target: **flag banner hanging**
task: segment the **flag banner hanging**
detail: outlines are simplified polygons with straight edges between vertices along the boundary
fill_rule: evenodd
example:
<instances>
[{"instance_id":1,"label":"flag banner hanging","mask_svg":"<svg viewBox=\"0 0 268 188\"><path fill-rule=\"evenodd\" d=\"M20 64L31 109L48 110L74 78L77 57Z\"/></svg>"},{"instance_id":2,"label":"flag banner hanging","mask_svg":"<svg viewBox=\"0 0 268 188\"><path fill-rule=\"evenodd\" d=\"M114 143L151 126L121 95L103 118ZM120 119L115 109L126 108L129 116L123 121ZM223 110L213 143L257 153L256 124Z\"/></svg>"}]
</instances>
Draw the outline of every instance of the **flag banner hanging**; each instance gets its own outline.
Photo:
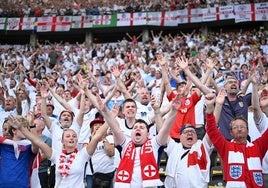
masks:
<instances>
[{"instance_id":1,"label":"flag banner hanging","mask_svg":"<svg viewBox=\"0 0 268 188\"><path fill-rule=\"evenodd\" d=\"M189 17L188 10L186 9L180 9L182 10L178 10L177 13L178 17L177 20L178 24L182 24L189 23Z\"/></svg>"},{"instance_id":2,"label":"flag banner hanging","mask_svg":"<svg viewBox=\"0 0 268 188\"><path fill-rule=\"evenodd\" d=\"M72 17L70 16L55 16L51 17L38 17L37 24L37 32L42 32L65 31L69 31L70 29Z\"/></svg>"},{"instance_id":3,"label":"flag banner hanging","mask_svg":"<svg viewBox=\"0 0 268 188\"><path fill-rule=\"evenodd\" d=\"M219 10L215 7L210 7L208 8L203 8L202 11L202 20L203 22L216 21L218 19L217 16L217 10Z\"/></svg>"},{"instance_id":4,"label":"flag banner hanging","mask_svg":"<svg viewBox=\"0 0 268 188\"><path fill-rule=\"evenodd\" d=\"M223 6L219 7L219 20L235 19L233 18L235 18L234 11L234 7L230 5L231 6Z\"/></svg>"},{"instance_id":5,"label":"flag banner hanging","mask_svg":"<svg viewBox=\"0 0 268 188\"><path fill-rule=\"evenodd\" d=\"M51 32L64 31L68 32L71 29L100 28L111 27L119 27L123 26L127 27L136 26L170 26L177 26L181 24L188 24L195 23L210 22L233 19L236 23L243 22L264 21L268 21L268 1L263 3L241 4L236 5L220 6L201 8L187 8L174 11L150 12L119 13L110 15L92 15L70 16L32 17L10 18L0 18L0 30L11 30L15 31L22 30L34 30L37 32Z\"/></svg>"},{"instance_id":6,"label":"flag banner hanging","mask_svg":"<svg viewBox=\"0 0 268 188\"><path fill-rule=\"evenodd\" d=\"M255 20L254 11L254 4L242 4L240 5L236 5L234 6L235 22L237 23L241 22L245 22L254 21Z\"/></svg>"},{"instance_id":7,"label":"flag banner hanging","mask_svg":"<svg viewBox=\"0 0 268 188\"><path fill-rule=\"evenodd\" d=\"M264 2L266 3L256 3L255 6L255 21L268 21L268 2Z\"/></svg>"},{"instance_id":8,"label":"flag banner hanging","mask_svg":"<svg viewBox=\"0 0 268 188\"><path fill-rule=\"evenodd\" d=\"M0 18L0 30L6 30L7 22L7 18Z\"/></svg>"}]
</instances>

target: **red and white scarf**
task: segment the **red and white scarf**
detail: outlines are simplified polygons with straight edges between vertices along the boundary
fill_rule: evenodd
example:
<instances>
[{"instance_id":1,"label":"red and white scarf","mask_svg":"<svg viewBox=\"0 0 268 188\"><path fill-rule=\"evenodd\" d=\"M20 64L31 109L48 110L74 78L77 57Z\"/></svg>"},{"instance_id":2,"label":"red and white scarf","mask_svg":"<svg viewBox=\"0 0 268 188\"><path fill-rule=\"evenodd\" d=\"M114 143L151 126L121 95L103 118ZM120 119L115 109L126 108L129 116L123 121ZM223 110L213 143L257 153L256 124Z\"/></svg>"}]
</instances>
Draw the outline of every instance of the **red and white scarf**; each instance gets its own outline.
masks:
<instances>
[{"instance_id":1,"label":"red and white scarf","mask_svg":"<svg viewBox=\"0 0 268 188\"><path fill-rule=\"evenodd\" d=\"M164 184L160 181L158 167L153 153L153 149L152 145L151 140L147 140L142 146L140 152L140 162L142 182L142 187L145 187L160 186ZM131 183L134 166L136 151L134 143L131 140L126 147L126 150L123 157L120 162L116 175L115 186L117 188L129 188Z\"/></svg>"},{"instance_id":2,"label":"red and white scarf","mask_svg":"<svg viewBox=\"0 0 268 188\"><path fill-rule=\"evenodd\" d=\"M3 138L5 137L0 136L0 143L6 144L9 145L13 145L14 149L14 151L16 159L18 159L20 154L20 151L19 146L23 146L30 145L31 143L30 141L26 139L18 141L14 141L9 139Z\"/></svg>"},{"instance_id":3,"label":"red and white scarf","mask_svg":"<svg viewBox=\"0 0 268 188\"><path fill-rule=\"evenodd\" d=\"M76 155L78 151L76 147L73 153L72 151L72 153L68 155L66 150L62 150L62 153L60 155L59 161L60 160L58 168L59 172L62 177L63 178L67 177L69 174L70 169L74 159L75 159Z\"/></svg>"}]
</instances>

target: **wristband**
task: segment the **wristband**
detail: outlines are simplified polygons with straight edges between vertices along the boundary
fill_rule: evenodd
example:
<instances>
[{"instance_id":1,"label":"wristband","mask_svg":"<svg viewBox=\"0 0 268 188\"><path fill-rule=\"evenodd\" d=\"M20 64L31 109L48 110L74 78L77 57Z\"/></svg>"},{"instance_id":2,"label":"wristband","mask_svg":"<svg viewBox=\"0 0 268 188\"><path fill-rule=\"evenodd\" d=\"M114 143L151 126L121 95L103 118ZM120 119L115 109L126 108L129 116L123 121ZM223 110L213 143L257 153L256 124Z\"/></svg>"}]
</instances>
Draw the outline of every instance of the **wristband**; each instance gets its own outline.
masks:
<instances>
[{"instance_id":1,"label":"wristband","mask_svg":"<svg viewBox=\"0 0 268 188\"><path fill-rule=\"evenodd\" d=\"M36 124L29 126L31 128L29 129L36 128Z\"/></svg>"}]
</instances>

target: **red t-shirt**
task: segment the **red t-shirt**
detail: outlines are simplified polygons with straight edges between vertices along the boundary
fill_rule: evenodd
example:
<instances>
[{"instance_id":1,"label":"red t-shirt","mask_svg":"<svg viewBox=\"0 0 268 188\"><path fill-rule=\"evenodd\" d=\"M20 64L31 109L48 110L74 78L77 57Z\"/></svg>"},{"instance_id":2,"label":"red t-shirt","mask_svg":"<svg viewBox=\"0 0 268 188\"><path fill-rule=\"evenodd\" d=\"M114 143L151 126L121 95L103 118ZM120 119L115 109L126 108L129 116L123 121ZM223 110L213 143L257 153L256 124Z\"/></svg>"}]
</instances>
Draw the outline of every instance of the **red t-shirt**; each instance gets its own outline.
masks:
<instances>
[{"instance_id":1,"label":"red t-shirt","mask_svg":"<svg viewBox=\"0 0 268 188\"><path fill-rule=\"evenodd\" d=\"M180 128L185 124L190 124L194 126L195 126L195 107L196 103L200 100L200 96L195 92L189 97L182 98L181 105L178 111L174 122L170 130L170 135L172 138L176 138L179 139L180 137ZM175 95L175 93L171 92L171 93L168 97L169 100L173 98Z\"/></svg>"}]
</instances>

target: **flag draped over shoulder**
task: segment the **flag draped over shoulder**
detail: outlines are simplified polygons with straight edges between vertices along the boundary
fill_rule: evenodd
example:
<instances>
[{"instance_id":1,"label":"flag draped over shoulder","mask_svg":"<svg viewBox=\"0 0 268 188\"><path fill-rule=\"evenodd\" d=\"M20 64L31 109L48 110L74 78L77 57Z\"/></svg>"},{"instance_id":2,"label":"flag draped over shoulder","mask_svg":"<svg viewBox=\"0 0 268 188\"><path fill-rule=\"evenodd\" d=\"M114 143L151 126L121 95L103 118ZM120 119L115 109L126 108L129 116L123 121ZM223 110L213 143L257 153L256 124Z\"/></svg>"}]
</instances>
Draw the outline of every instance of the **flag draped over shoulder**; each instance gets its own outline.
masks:
<instances>
[{"instance_id":1,"label":"flag draped over shoulder","mask_svg":"<svg viewBox=\"0 0 268 188\"><path fill-rule=\"evenodd\" d=\"M176 186L174 185L178 182L174 182L179 180L176 179L176 170L178 165L180 161L182 156L186 155L188 159L182 158L188 161L186 165L188 166L182 167L186 169L185 174L187 174L189 182L191 186L189 187L194 187L207 188L207 185L209 181L210 169L210 155L209 155L207 150L210 149L208 144L204 143L200 140L196 140L198 141L192 146L190 150L188 148L188 151L184 149L182 143L176 144L171 145L174 146L168 155L169 155L169 157L168 161L172 161L173 162L168 162L166 168L166 176L165 185L168 187ZM178 155L181 156L181 157L178 157Z\"/></svg>"},{"instance_id":2,"label":"flag draped over shoulder","mask_svg":"<svg viewBox=\"0 0 268 188\"><path fill-rule=\"evenodd\" d=\"M193 187L202 187L204 186L200 184L203 183L206 187L206 183L209 182L210 164L210 160L209 155L205 148L203 143L202 143L199 139L196 144L193 145L188 155L188 162L187 166L189 170L189 172L188 170L189 175L195 174L195 175L190 177L189 179L192 186ZM200 180L201 178L201 182Z\"/></svg>"},{"instance_id":3,"label":"flag draped over shoulder","mask_svg":"<svg viewBox=\"0 0 268 188\"><path fill-rule=\"evenodd\" d=\"M29 145L32 143L28 140L25 140L15 141L8 139L3 138L5 137L0 136L0 143L9 145L13 145L14 149L14 151L16 159L18 159L20 154L20 151L18 146L20 145L27 146L25 145Z\"/></svg>"}]
</instances>

